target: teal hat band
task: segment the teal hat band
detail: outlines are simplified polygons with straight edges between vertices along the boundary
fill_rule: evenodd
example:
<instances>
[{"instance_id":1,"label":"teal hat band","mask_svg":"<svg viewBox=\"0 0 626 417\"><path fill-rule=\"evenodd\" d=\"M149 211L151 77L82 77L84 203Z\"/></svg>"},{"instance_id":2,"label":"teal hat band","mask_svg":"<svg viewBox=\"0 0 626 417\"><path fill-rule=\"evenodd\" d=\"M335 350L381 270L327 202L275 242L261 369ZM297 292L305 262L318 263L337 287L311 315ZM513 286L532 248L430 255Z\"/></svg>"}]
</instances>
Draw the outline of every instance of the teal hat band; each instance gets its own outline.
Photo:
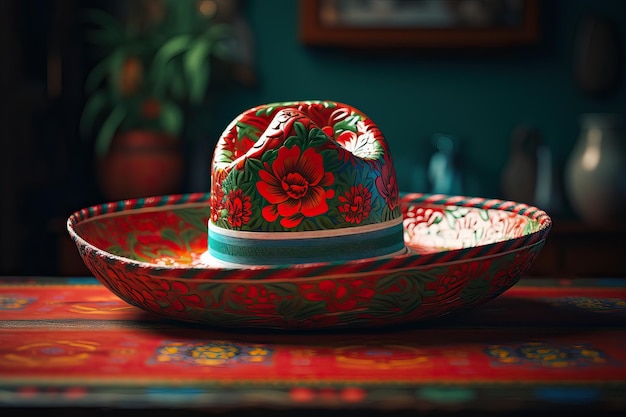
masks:
<instances>
[{"instance_id":1,"label":"teal hat band","mask_svg":"<svg viewBox=\"0 0 626 417\"><path fill-rule=\"evenodd\" d=\"M373 226L366 226L355 229L342 229L345 233L339 234L325 231L272 233L234 232L214 227L209 224L209 236L208 245L211 256L221 261L228 263L250 265L276 265L310 263L336 261L345 261L371 258L399 253L404 251L402 219Z\"/></svg>"}]
</instances>

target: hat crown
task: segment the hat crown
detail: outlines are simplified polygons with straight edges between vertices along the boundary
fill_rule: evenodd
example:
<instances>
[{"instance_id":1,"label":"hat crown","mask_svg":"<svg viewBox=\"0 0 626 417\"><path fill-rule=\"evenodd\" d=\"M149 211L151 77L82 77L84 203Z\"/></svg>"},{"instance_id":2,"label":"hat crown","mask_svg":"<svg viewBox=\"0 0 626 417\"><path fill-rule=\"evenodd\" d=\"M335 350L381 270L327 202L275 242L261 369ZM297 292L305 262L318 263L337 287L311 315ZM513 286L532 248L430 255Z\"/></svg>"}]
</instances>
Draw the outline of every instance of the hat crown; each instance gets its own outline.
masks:
<instances>
[{"instance_id":1,"label":"hat crown","mask_svg":"<svg viewBox=\"0 0 626 417\"><path fill-rule=\"evenodd\" d=\"M226 232L230 236L239 232L306 232L309 237L316 234L332 236L345 233L361 233L364 227L376 228L387 222L400 223L402 218L395 172L388 146L380 130L369 118L352 106L329 101L307 101L267 104L250 109L238 116L224 131L216 146L212 163L210 232Z\"/></svg>"}]
</instances>

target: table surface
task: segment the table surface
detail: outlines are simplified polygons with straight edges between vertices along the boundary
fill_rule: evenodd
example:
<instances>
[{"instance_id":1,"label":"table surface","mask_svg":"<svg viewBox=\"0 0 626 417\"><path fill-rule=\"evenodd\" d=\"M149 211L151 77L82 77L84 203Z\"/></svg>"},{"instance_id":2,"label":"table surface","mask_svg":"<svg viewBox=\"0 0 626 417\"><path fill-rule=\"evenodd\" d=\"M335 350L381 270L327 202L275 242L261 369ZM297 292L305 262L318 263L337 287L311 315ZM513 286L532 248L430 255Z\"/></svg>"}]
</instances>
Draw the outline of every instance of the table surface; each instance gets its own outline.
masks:
<instances>
[{"instance_id":1,"label":"table surface","mask_svg":"<svg viewBox=\"0 0 626 417\"><path fill-rule=\"evenodd\" d=\"M244 409L267 410L347 412L362 410L384 412L409 411L442 412L466 410L483 412L561 410L620 413L626 409L626 278L570 279L524 278L510 290L495 299L469 311L409 326L373 329L299 332L217 329L165 320L125 303L92 278L0 277L0 406L13 409L38 408L137 410L235 411Z\"/></svg>"}]
</instances>

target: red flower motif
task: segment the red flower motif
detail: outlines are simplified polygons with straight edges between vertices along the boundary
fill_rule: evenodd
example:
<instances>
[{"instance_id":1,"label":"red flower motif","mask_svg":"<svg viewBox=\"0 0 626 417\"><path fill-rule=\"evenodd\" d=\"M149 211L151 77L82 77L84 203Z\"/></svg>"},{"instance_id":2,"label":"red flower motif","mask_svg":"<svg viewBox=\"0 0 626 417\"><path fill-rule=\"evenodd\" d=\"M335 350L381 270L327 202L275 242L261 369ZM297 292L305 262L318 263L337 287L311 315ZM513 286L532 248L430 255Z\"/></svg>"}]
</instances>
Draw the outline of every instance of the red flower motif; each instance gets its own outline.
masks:
<instances>
[{"instance_id":1,"label":"red flower motif","mask_svg":"<svg viewBox=\"0 0 626 417\"><path fill-rule=\"evenodd\" d=\"M253 147L256 141L256 138L251 138L246 135L239 137L238 129L233 128L225 133L222 138L222 142L217 147L218 151L225 157L221 159L233 161L245 154L249 149Z\"/></svg>"},{"instance_id":2,"label":"red flower motif","mask_svg":"<svg viewBox=\"0 0 626 417\"><path fill-rule=\"evenodd\" d=\"M166 311L179 316L183 318L185 312L192 309L204 308L208 305L212 306L216 305L216 301L210 292L203 291L201 297L197 288L191 288L185 283L174 280L160 279L138 271L133 271L102 263L94 268L101 271L106 270L100 277L111 290L129 303L147 310L161 314Z\"/></svg>"},{"instance_id":3,"label":"red flower motif","mask_svg":"<svg viewBox=\"0 0 626 417\"><path fill-rule=\"evenodd\" d=\"M395 173L390 156L386 153L385 156L384 163L381 170L381 175L377 177L375 183L378 191L385 200L390 210L395 209L399 204L399 189Z\"/></svg>"},{"instance_id":4,"label":"red flower motif","mask_svg":"<svg viewBox=\"0 0 626 417\"><path fill-rule=\"evenodd\" d=\"M301 288L305 291L304 296L306 300L317 302L325 302L329 311L334 312L349 311L354 309L364 302L369 300L375 295L375 291L363 280L352 280L347 282L343 280L329 280L322 281L316 286L313 284L302 284Z\"/></svg>"},{"instance_id":5,"label":"red flower motif","mask_svg":"<svg viewBox=\"0 0 626 417\"><path fill-rule=\"evenodd\" d=\"M172 212L163 211L159 212L139 213L128 217L128 224L136 231L146 231L154 233L158 232L164 226L175 227L179 219L177 215Z\"/></svg>"},{"instance_id":6,"label":"red flower motif","mask_svg":"<svg viewBox=\"0 0 626 417\"><path fill-rule=\"evenodd\" d=\"M104 250L110 250L110 248L116 246L127 251L128 247L128 236L134 231L127 219L133 216L115 216L117 217L104 218L99 222L87 222L81 223L82 234L89 243Z\"/></svg>"},{"instance_id":7,"label":"red flower motif","mask_svg":"<svg viewBox=\"0 0 626 417\"><path fill-rule=\"evenodd\" d=\"M228 294L228 298L232 301L228 305L231 310L247 310L254 313L262 315L271 315L277 313L277 308L281 301L281 297L274 293L270 292L262 285L252 285L238 285Z\"/></svg>"},{"instance_id":8,"label":"red flower motif","mask_svg":"<svg viewBox=\"0 0 626 417\"><path fill-rule=\"evenodd\" d=\"M486 260L484 261L476 261L466 262L461 264L455 268L451 268L449 275L460 276L467 276L467 279L470 281L474 279L483 279L489 276L489 270L491 266L491 261Z\"/></svg>"},{"instance_id":9,"label":"red flower motif","mask_svg":"<svg viewBox=\"0 0 626 417\"><path fill-rule=\"evenodd\" d=\"M167 296L167 291L157 284L147 275L130 271L120 271L119 268L110 267L107 272L106 276L106 280L111 288L115 289L124 296L126 300L135 305L158 313L162 310L162 305L156 300L164 300Z\"/></svg>"},{"instance_id":10,"label":"red flower motif","mask_svg":"<svg viewBox=\"0 0 626 417\"><path fill-rule=\"evenodd\" d=\"M259 171L260 180L256 184L260 193L270 204L262 210L263 218L271 223L281 216L280 224L287 229L298 226L305 217L314 217L328 212L327 199L334 197L334 189L323 189L333 184L334 178L332 173L324 171L322 156L312 148L306 149L302 154L298 145L291 148L281 147L278 151L277 157L271 166L266 163L265 169Z\"/></svg>"},{"instance_id":11,"label":"red flower motif","mask_svg":"<svg viewBox=\"0 0 626 417\"><path fill-rule=\"evenodd\" d=\"M346 192L344 196L339 196L338 199L342 204L337 208L341 213L345 213L345 220L350 223L360 224L369 216L371 209L371 201L372 193L362 184L358 184L358 186L352 186L350 191Z\"/></svg>"},{"instance_id":12,"label":"red flower motif","mask_svg":"<svg viewBox=\"0 0 626 417\"><path fill-rule=\"evenodd\" d=\"M323 130L323 132L332 138L335 136L334 125L350 116L352 112L348 109L343 107L328 107L321 103L311 103L309 104L305 104L299 107L299 110L306 114L316 126Z\"/></svg>"},{"instance_id":13,"label":"red flower motif","mask_svg":"<svg viewBox=\"0 0 626 417\"><path fill-rule=\"evenodd\" d=\"M227 172L224 170L218 169L214 171L212 181L213 181L212 188L213 190L210 197L211 219L213 223L217 222L220 216L221 210L223 209L223 205L224 193L221 184L227 175Z\"/></svg>"},{"instance_id":14,"label":"red flower motif","mask_svg":"<svg viewBox=\"0 0 626 417\"><path fill-rule=\"evenodd\" d=\"M495 235L494 240L498 240L524 236L525 232L525 228L528 222L527 219L512 212L496 211L490 215L489 220L490 225L488 231L491 235Z\"/></svg>"},{"instance_id":15,"label":"red flower motif","mask_svg":"<svg viewBox=\"0 0 626 417\"><path fill-rule=\"evenodd\" d=\"M449 274L442 277L440 281L440 285L436 289L436 298L437 302L447 301L451 301L456 298L460 297L460 293L467 283L468 279L463 275L459 275L458 270L452 272Z\"/></svg>"},{"instance_id":16,"label":"red flower motif","mask_svg":"<svg viewBox=\"0 0 626 417\"><path fill-rule=\"evenodd\" d=\"M176 312L183 312L190 308L204 307L205 303L205 300L197 294L192 291L188 286L181 282L175 281L161 280L160 285L167 296L167 300L170 302L168 307L163 310L173 310Z\"/></svg>"},{"instance_id":17,"label":"red flower motif","mask_svg":"<svg viewBox=\"0 0 626 417\"><path fill-rule=\"evenodd\" d=\"M188 242L183 241L181 237L166 239L162 233L156 233L152 234L139 234L135 235L136 244L131 249L134 258L141 260L148 261L160 258L164 256L171 259L179 258L188 252ZM170 233L174 235L175 233Z\"/></svg>"},{"instance_id":18,"label":"red flower motif","mask_svg":"<svg viewBox=\"0 0 626 417\"><path fill-rule=\"evenodd\" d=\"M496 272L493 279L492 284L496 294L499 294L505 291L513 285L519 278L533 263L537 256L538 252L532 251L527 252L521 252L516 254L512 263L508 269L504 269Z\"/></svg>"},{"instance_id":19,"label":"red flower motif","mask_svg":"<svg viewBox=\"0 0 626 417\"><path fill-rule=\"evenodd\" d=\"M443 209L427 207L416 206L412 206L405 214L405 222L406 224L410 223L420 228L424 227L427 228L441 221L445 216Z\"/></svg>"},{"instance_id":20,"label":"red flower motif","mask_svg":"<svg viewBox=\"0 0 626 417\"><path fill-rule=\"evenodd\" d=\"M240 227L248 222L252 214L252 205L249 196L243 194L243 192L240 188L229 193L226 199L226 207L228 214L228 223L233 227Z\"/></svg>"}]
</instances>

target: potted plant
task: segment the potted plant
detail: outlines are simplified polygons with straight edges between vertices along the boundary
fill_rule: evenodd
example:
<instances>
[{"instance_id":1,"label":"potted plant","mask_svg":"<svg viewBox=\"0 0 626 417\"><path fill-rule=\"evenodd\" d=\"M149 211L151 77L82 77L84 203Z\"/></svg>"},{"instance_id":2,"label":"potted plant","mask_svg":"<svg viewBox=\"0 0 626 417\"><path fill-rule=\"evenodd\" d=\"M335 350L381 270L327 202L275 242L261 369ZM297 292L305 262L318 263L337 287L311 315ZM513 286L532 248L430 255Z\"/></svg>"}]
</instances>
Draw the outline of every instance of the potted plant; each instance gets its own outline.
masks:
<instances>
[{"instance_id":1,"label":"potted plant","mask_svg":"<svg viewBox=\"0 0 626 417\"><path fill-rule=\"evenodd\" d=\"M87 95L81 120L81 131L83 135L94 139L97 173L102 190L107 198L118 199L166 194L177 191L184 177L184 153L180 142L183 135L185 116L194 106L200 106L207 97L213 66L217 63L230 61L235 55L235 36L231 24L220 20L216 9L206 6L215 2L188 0L145 0L118 3L122 8L113 13L102 10L89 10L88 15L94 27L90 35L91 44L103 55L88 74L85 83Z\"/></svg>"}]
</instances>

